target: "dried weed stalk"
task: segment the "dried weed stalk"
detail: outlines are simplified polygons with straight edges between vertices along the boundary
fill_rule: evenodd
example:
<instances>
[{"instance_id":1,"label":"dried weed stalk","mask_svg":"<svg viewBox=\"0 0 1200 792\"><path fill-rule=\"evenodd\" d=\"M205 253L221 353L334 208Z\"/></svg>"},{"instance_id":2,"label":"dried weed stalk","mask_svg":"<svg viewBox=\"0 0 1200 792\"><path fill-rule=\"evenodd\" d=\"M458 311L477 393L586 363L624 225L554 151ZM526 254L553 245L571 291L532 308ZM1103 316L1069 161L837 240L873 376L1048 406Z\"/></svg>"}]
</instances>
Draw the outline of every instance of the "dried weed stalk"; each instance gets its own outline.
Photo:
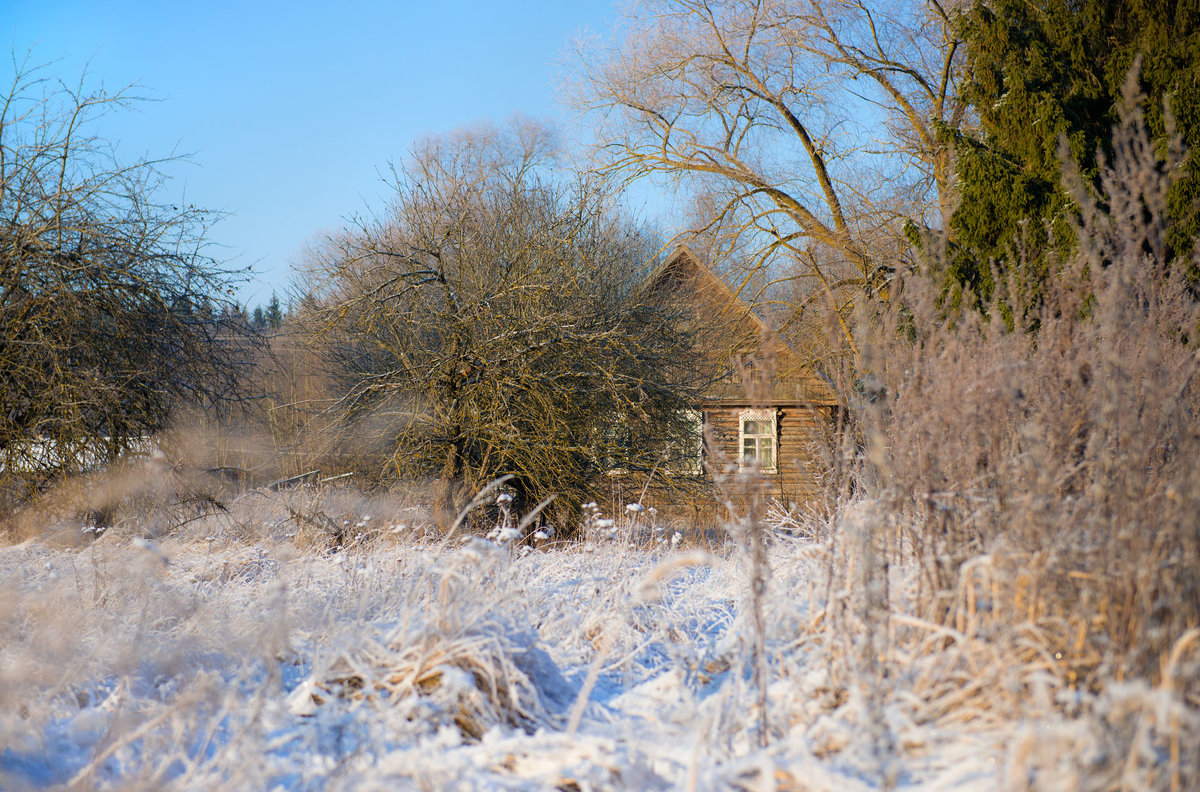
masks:
<instances>
[{"instance_id":1,"label":"dried weed stalk","mask_svg":"<svg viewBox=\"0 0 1200 792\"><path fill-rule=\"evenodd\" d=\"M844 601L855 618L828 619L833 644L847 647L839 662L868 691L890 673L912 686L908 704L917 720L988 722L1035 717L1074 719L1092 736L1071 742L1064 724L1057 744L1083 788L1114 786L1177 789L1200 773L1200 758L1189 746L1200 744L1200 685L1177 669L1196 667L1195 629L1200 625L1200 438L1197 338L1200 318L1191 281L1198 259L1169 260L1166 245L1166 192L1183 153L1154 151L1130 87L1125 118L1114 132L1114 157L1104 168L1098 195L1071 176L1078 217L1079 248L1035 298L1012 287L983 312L946 305L923 272L898 283L884 332L863 341L867 374L861 382L862 492L873 501L872 514L855 513L860 529L844 536L844 553L832 553L828 606ZM1020 739L1013 744L1009 770L1055 778L1037 751L1020 749ZM892 591L894 564L918 571L910 587Z\"/></svg>"}]
</instances>

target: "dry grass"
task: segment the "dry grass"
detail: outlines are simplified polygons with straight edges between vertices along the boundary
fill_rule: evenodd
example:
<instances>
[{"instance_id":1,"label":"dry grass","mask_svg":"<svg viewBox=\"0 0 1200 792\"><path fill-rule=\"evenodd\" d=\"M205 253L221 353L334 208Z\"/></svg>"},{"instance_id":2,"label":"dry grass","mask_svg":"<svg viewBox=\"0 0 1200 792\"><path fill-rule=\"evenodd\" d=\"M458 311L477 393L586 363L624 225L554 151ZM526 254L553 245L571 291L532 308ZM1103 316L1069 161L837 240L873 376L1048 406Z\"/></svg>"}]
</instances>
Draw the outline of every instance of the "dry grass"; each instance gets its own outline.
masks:
<instances>
[{"instance_id":1,"label":"dry grass","mask_svg":"<svg viewBox=\"0 0 1200 792\"><path fill-rule=\"evenodd\" d=\"M1022 722L1042 723L1011 740L1002 776L1013 789L1185 789L1200 775L1200 500L1200 313L1186 277L1198 262L1165 259L1165 193L1175 168L1158 160L1136 112L1115 133L1116 156L1105 172L1099 198L1077 185L1080 250L1036 298L1012 288L984 313L946 307L924 273L904 281L894 306L861 345L870 375L863 378L860 417L863 449L854 499L831 505L836 514L827 548L827 597L816 629L831 652L837 682L861 694L870 712L900 703L914 720L984 729ZM875 718L877 743L885 753L895 745L894 731ZM881 756L880 783L893 781Z\"/></svg>"},{"instance_id":2,"label":"dry grass","mask_svg":"<svg viewBox=\"0 0 1200 792\"><path fill-rule=\"evenodd\" d=\"M472 623L447 624L448 611L437 617L398 629L380 638L363 641L337 655L321 674L308 680L292 694L292 712L310 714L334 697L393 707L409 713L412 719L423 718L427 729L451 724L436 723L438 716L448 718L464 739L477 741L498 724L519 728L531 734L538 729L560 726L562 701L555 702L545 691L547 674L559 674L542 649L520 642L521 631L489 614L477 613ZM450 573L438 584L447 587L463 583Z\"/></svg>"},{"instance_id":3,"label":"dry grass","mask_svg":"<svg viewBox=\"0 0 1200 792\"><path fill-rule=\"evenodd\" d=\"M212 758L171 747L198 723L223 747L235 744L219 724L236 720L249 742L303 641L307 679L290 697L292 712L311 713L314 734L362 716L393 739L453 739L485 751L491 732L543 740L500 748L489 772L516 773L549 745L581 757L600 728L592 690L622 673L676 688L672 717L633 715L698 746L689 766L659 757L675 779L696 788L891 788L921 759L963 733L995 754L996 782L1005 789L1188 790L1200 776L1200 416L1197 307L1183 276L1191 263L1163 260L1162 195L1171 170L1157 163L1133 115L1119 134L1102 204L1080 193L1082 249L1036 302L1012 291L986 316L946 310L919 276L907 281L880 334L862 340L870 370L858 419L863 452L852 466L845 433L835 455L854 482L831 481L827 521L765 503L753 480L726 481L728 544L665 529L643 489L588 508L578 542L532 548L440 534L419 494L309 485L229 496L208 478L173 466L135 466L53 489L10 540L44 535L50 524L69 551L26 541L1 558L15 572L0 597L0 737L29 752L27 734L50 735L66 700L108 729L68 781L97 787L115 756L132 769L116 786L157 785L172 772L183 789L223 779L263 787L270 777L252 759L272 751L262 734L244 759L221 747ZM207 652L248 658L233 674L255 691L252 706L207 674ZM592 759L610 784L650 764L626 745L621 765L609 754ZM406 767L397 777L437 786L452 770ZM705 566L710 577L682 594L675 581L689 565ZM554 680L556 664L576 670L574 707ZM85 520L107 508L110 528L97 540ZM132 690L160 677L171 681L170 695ZM663 559L655 555L696 545L708 552ZM547 779L584 778L558 763ZM548 664L538 641L555 640ZM853 781L830 768L854 767Z\"/></svg>"}]
</instances>

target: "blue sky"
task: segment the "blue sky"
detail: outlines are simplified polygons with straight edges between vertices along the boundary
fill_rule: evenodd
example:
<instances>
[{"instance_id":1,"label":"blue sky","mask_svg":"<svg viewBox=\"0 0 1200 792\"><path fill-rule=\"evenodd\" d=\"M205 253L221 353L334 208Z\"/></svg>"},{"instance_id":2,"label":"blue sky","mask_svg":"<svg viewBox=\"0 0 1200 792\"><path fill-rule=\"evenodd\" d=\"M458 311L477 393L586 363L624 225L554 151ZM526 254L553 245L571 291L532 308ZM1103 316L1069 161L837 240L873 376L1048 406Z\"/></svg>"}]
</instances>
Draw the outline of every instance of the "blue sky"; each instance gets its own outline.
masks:
<instances>
[{"instance_id":1,"label":"blue sky","mask_svg":"<svg viewBox=\"0 0 1200 792\"><path fill-rule=\"evenodd\" d=\"M190 162L171 166L172 190L193 204L230 213L211 233L216 255L240 266L254 265L256 280L240 289L240 300L254 305L287 288L289 265L310 237L340 226L346 217L379 205L383 190L378 176L389 160L401 158L416 138L485 120L502 121L515 113L564 121L557 90L570 42L583 31L605 35L615 18L612 0L540 2L318 2L67 2L59 0L0 0L0 16L8 19L8 46L17 56L33 48L33 63L57 61L48 72L74 84L86 67L89 84L112 90L135 82L154 101L102 120L96 132L117 145L121 159L178 152L190 154Z\"/></svg>"}]
</instances>

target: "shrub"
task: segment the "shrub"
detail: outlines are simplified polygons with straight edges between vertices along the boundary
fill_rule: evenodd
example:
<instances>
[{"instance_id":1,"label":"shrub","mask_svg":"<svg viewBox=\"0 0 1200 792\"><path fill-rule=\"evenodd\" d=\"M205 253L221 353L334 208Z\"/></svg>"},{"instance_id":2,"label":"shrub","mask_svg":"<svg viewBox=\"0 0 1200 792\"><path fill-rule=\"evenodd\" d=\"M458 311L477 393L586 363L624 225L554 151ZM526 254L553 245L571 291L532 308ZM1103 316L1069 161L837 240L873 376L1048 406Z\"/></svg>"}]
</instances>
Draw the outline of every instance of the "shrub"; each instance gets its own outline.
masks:
<instances>
[{"instance_id":1,"label":"shrub","mask_svg":"<svg viewBox=\"0 0 1200 792\"><path fill-rule=\"evenodd\" d=\"M1072 179L1080 245L1037 302L1011 290L982 313L938 304L932 278L909 277L889 315L890 332L866 344L873 378L863 408L867 489L884 503L892 531L887 559L915 558L921 569L916 601L922 617L939 624L1006 631L1011 639L1023 629L1041 634L1053 669L1066 684L1088 685L1109 677L1159 679L1163 661L1187 630L1200 623L1200 398L1197 351L1200 316L1184 277L1192 259L1168 257L1166 196L1182 155L1177 146L1165 161L1156 156L1138 109L1131 109L1114 132L1112 162L1101 161L1101 192L1092 195L1079 178Z\"/></svg>"}]
</instances>

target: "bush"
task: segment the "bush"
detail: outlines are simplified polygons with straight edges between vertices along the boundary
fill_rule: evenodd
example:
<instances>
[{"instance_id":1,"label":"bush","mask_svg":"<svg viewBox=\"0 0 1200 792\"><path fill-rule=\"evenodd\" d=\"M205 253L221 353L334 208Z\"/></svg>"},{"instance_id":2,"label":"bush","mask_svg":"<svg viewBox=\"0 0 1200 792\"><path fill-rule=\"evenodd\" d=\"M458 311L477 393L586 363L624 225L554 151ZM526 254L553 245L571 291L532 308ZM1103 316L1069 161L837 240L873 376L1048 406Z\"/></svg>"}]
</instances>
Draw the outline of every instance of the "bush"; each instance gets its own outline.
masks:
<instances>
[{"instance_id":1,"label":"bush","mask_svg":"<svg viewBox=\"0 0 1200 792\"><path fill-rule=\"evenodd\" d=\"M229 395L236 382L240 349L219 317L231 274L204 253L203 233L209 218L206 212L161 201L159 162L146 159L119 164L92 130L99 115L128 103L125 94L62 88L42 94L36 70L19 69L10 90L0 98L0 485L19 497L56 476L113 460L165 426L173 409L181 403L211 405Z\"/></svg>"},{"instance_id":2,"label":"bush","mask_svg":"<svg viewBox=\"0 0 1200 792\"><path fill-rule=\"evenodd\" d=\"M438 523L449 526L472 494L501 475L510 476L518 510L529 511L550 497L557 498L548 511L563 528L578 526L578 503L596 499L595 485L606 468L665 473L689 426L685 410L706 378L698 363L705 333L689 332L677 309L650 301L636 289L654 252L646 234L613 209L612 198L583 179L557 172L546 131L527 126L508 131L486 130L426 141L397 172L393 205L380 217L333 241L316 256L311 282L315 291L306 311L314 341L340 390L341 434L334 447L384 477L436 481Z\"/></svg>"},{"instance_id":3,"label":"bush","mask_svg":"<svg viewBox=\"0 0 1200 792\"><path fill-rule=\"evenodd\" d=\"M915 558L919 565L918 614L934 623L994 630L993 637L1037 633L1063 684L1088 686L1113 677L1158 680L1166 658L1187 630L1200 624L1200 403L1197 348L1200 314L1184 278L1192 258L1168 258L1166 197L1181 152L1164 162L1156 156L1138 110L1129 110L1114 133L1114 160L1102 164L1102 193L1095 196L1074 179L1080 250L1061 266L1047 293L1036 303L1015 292L1001 295L985 314L938 304L934 278L910 277L890 315L890 332L867 346L874 378L864 405L867 489L881 500L895 530L878 577L886 578L886 559Z\"/></svg>"}]
</instances>

